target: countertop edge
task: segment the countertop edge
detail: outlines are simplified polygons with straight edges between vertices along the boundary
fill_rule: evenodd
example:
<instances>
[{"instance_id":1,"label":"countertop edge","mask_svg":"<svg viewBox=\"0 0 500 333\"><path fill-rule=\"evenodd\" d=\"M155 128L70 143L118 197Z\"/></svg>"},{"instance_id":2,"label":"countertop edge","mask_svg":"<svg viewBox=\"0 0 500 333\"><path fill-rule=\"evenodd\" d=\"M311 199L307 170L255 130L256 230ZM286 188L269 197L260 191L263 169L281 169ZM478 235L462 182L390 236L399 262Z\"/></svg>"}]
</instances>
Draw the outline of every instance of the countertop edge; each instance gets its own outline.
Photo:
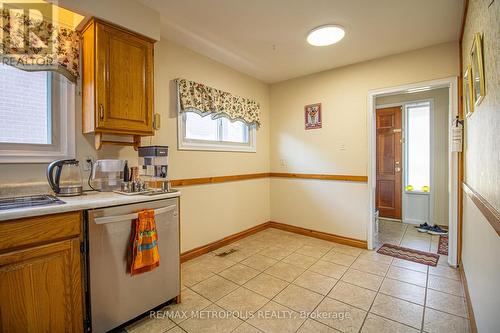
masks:
<instances>
[{"instance_id":1,"label":"countertop edge","mask_svg":"<svg viewBox=\"0 0 500 333\"><path fill-rule=\"evenodd\" d=\"M64 204L16 209L0 211L0 222L5 221L24 218L55 214L69 212L117 206L153 201L172 198L181 197L181 191L177 191L171 193L159 194L151 196L139 195L128 196L110 192L90 192L78 197L59 197L66 203Z\"/></svg>"}]
</instances>

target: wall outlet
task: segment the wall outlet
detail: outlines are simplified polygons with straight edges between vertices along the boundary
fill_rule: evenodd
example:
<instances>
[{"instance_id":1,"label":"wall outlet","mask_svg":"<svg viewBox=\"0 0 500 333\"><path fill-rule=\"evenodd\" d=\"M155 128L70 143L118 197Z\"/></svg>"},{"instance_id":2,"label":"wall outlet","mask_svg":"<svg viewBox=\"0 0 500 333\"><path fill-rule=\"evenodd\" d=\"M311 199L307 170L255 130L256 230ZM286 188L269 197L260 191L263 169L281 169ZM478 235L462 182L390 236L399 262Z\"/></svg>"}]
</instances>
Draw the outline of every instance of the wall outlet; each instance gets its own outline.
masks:
<instances>
[{"instance_id":1,"label":"wall outlet","mask_svg":"<svg viewBox=\"0 0 500 333\"><path fill-rule=\"evenodd\" d=\"M94 159L92 156L86 156L83 165L83 171L90 171L95 160Z\"/></svg>"},{"instance_id":2,"label":"wall outlet","mask_svg":"<svg viewBox=\"0 0 500 333\"><path fill-rule=\"evenodd\" d=\"M287 165L287 161L284 159L280 159L280 165L281 167L285 167L286 169Z\"/></svg>"},{"instance_id":3,"label":"wall outlet","mask_svg":"<svg viewBox=\"0 0 500 333\"><path fill-rule=\"evenodd\" d=\"M346 149L346 145L345 144L341 144L340 146L340 150L345 151Z\"/></svg>"}]
</instances>

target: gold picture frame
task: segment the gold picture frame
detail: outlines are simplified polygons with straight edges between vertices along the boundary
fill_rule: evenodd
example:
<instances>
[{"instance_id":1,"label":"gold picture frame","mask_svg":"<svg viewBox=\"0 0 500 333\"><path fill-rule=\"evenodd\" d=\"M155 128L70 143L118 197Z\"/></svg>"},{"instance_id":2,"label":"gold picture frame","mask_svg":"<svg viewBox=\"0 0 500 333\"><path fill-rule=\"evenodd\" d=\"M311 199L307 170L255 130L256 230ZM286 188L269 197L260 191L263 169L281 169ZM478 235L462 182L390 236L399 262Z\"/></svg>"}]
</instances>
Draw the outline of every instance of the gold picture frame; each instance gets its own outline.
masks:
<instances>
[{"instance_id":1,"label":"gold picture frame","mask_svg":"<svg viewBox=\"0 0 500 333\"><path fill-rule=\"evenodd\" d=\"M463 76L463 106L466 117L469 117L474 111L473 91L472 82L471 65L468 65Z\"/></svg>"},{"instance_id":2,"label":"gold picture frame","mask_svg":"<svg viewBox=\"0 0 500 333\"><path fill-rule=\"evenodd\" d=\"M482 38L480 33L476 33L474 36L473 43L470 54L471 70L472 86L473 98L474 106L478 106L481 102L485 96L485 85L484 68L482 48Z\"/></svg>"}]
</instances>

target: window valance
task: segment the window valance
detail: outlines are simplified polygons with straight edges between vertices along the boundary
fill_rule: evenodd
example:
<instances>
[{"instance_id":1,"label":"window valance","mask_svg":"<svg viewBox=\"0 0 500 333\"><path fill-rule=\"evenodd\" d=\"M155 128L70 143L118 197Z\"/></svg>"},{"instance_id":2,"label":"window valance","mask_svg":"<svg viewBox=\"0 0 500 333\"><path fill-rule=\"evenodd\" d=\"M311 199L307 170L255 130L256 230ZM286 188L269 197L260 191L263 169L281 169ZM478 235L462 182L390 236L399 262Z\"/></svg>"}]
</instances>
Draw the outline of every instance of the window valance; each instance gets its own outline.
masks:
<instances>
[{"instance_id":1,"label":"window valance","mask_svg":"<svg viewBox=\"0 0 500 333\"><path fill-rule=\"evenodd\" d=\"M250 125L254 124L260 127L260 105L255 101L244 97L236 96L224 91L220 90L195 82L177 78L176 82L178 87L179 100L180 108L179 112L194 111L204 115L210 113L213 119L224 116L232 120L240 120Z\"/></svg>"},{"instance_id":2,"label":"window valance","mask_svg":"<svg viewBox=\"0 0 500 333\"><path fill-rule=\"evenodd\" d=\"M4 9L0 9L0 59L2 64L13 66L20 69L28 71L56 71L67 77L70 81L75 82L78 77L79 59L79 35L77 31L63 27L58 26L42 17L38 18L34 18L27 15Z\"/></svg>"}]
</instances>

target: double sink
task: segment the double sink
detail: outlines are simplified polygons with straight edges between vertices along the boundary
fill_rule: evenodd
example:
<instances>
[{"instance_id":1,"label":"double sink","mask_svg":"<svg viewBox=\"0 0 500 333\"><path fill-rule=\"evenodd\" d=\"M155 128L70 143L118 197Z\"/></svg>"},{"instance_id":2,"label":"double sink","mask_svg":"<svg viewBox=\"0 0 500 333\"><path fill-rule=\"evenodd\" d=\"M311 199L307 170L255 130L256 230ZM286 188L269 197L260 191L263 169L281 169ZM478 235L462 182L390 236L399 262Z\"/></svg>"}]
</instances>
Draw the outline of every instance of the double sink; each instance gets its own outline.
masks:
<instances>
[{"instance_id":1,"label":"double sink","mask_svg":"<svg viewBox=\"0 0 500 333\"><path fill-rule=\"evenodd\" d=\"M29 207L42 206L54 205L65 204L65 202L52 195L34 195L32 196L24 196L16 197L0 198L0 211L3 210L23 208Z\"/></svg>"}]
</instances>

